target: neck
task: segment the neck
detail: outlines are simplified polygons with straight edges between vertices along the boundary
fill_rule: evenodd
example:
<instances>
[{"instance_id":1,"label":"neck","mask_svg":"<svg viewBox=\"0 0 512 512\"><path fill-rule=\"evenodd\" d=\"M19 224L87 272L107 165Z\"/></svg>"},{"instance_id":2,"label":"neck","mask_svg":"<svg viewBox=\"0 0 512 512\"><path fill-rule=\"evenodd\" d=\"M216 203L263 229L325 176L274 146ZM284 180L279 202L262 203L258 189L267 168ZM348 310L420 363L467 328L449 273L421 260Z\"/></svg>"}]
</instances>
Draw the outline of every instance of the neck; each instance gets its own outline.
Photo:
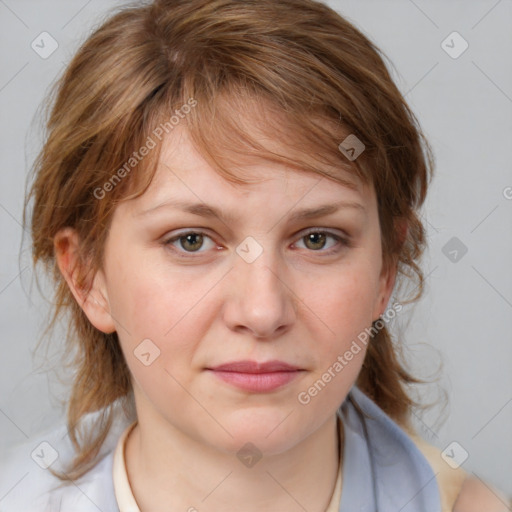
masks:
<instances>
[{"instance_id":1,"label":"neck","mask_svg":"<svg viewBox=\"0 0 512 512\"><path fill-rule=\"evenodd\" d=\"M125 458L128 477L133 494L141 512L148 512L162 509L162 503L167 511L194 512L234 511L254 512L264 510L295 512L324 512L331 500L340 464L339 435L339 427L336 417L332 417L311 434L289 449L276 455L264 456L255 464L246 466L232 454L201 443L168 424L147 424L139 421L129 434L125 446Z\"/></svg>"}]
</instances>

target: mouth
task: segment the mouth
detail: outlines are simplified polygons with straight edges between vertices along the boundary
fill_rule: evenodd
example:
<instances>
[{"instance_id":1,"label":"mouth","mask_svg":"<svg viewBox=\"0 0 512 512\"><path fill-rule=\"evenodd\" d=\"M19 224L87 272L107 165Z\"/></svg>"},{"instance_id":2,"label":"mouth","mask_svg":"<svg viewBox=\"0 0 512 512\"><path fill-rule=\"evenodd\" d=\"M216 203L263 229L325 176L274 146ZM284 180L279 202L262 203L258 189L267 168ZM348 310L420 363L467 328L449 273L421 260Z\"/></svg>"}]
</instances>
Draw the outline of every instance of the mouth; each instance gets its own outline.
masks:
<instances>
[{"instance_id":1,"label":"mouth","mask_svg":"<svg viewBox=\"0 0 512 512\"><path fill-rule=\"evenodd\" d=\"M280 361L272 361L260 363L246 360L223 364L212 368L205 368L216 377L231 385L244 390L256 393L271 392L284 386L299 376L304 370L296 366Z\"/></svg>"}]
</instances>

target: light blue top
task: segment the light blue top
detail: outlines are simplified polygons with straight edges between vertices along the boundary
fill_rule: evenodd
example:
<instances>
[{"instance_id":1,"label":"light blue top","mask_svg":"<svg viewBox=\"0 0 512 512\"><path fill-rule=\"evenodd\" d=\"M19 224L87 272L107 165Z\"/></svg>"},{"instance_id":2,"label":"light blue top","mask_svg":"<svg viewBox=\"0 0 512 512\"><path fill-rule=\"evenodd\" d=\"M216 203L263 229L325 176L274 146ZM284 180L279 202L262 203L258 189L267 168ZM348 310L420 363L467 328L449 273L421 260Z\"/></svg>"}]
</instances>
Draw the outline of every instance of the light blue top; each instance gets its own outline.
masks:
<instances>
[{"instance_id":1,"label":"light blue top","mask_svg":"<svg viewBox=\"0 0 512 512\"><path fill-rule=\"evenodd\" d=\"M354 385L338 412L344 424L344 453L341 502L339 512L441 512L440 495L435 475L427 460L408 435L371 400ZM66 434L68 430L63 426L20 445L0 462L0 512L119 512L114 492L112 473L113 456L117 441L124 430L133 420L119 415L100 451L101 461L91 470L73 484L64 485L43 467L54 460L56 450L59 458L51 465L60 471L73 454L72 446Z\"/></svg>"}]
</instances>

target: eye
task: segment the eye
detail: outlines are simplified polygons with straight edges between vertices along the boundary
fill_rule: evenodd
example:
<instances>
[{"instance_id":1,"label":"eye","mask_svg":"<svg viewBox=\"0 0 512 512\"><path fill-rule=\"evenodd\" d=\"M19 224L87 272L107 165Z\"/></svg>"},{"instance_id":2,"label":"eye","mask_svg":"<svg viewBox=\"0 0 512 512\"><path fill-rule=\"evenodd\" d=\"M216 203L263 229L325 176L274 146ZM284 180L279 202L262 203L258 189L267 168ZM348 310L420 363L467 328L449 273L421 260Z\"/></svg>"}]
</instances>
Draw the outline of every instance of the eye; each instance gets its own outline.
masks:
<instances>
[{"instance_id":1,"label":"eye","mask_svg":"<svg viewBox=\"0 0 512 512\"><path fill-rule=\"evenodd\" d=\"M200 254L217 247L214 241L205 232L199 231L187 231L176 235L162 242L165 247L169 246L182 257L193 257L194 253ZM299 238L299 242L305 241L305 248L312 252L317 252L326 255L333 254L339 251L344 247L349 247L350 243L349 239L329 231L322 230L319 228L312 228ZM332 242L329 247L325 249L330 238ZM204 245L206 241L209 241L209 247Z\"/></svg>"},{"instance_id":2,"label":"eye","mask_svg":"<svg viewBox=\"0 0 512 512\"><path fill-rule=\"evenodd\" d=\"M182 233L169 239L164 242L164 245L169 246L174 246L178 251L181 249L187 253L191 253L204 252L199 250L204 244L205 240L210 240L211 244L210 248L215 247L215 243L211 239L206 233L197 231L190 231L188 232ZM177 244L178 246L174 245Z\"/></svg>"},{"instance_id":3,"label":"eye","mask_svg":"<svg viewBox=\"0 0 512 512\"><path fill-rule=\"evenodd\" d=\"M300 238L300 241L305 241L306 248L314 252L321 252L324 254L332 254L340 250L344 246L349 246L349 240L329 231L324 231L317 228L313 228ZM324 249L329 238L335 242L326 251Z\"/></svg>"}]
</instances>

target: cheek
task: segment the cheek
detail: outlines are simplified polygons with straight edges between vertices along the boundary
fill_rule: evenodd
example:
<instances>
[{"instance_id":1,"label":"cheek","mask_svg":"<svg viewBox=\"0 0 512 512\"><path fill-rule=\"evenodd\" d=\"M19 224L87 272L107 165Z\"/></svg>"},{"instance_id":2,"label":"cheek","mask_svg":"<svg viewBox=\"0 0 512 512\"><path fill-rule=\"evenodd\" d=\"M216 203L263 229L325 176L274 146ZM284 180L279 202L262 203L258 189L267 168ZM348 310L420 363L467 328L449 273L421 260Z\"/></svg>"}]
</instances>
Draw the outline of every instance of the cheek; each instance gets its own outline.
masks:
<instances>
[{"instance_id":1,"label":"cheek","mask_svg":"<svg viewBox=\"0 0 512 512\"><path fill-rule=\"evenodd\" d=\"M162 265L146 257L143 252L138 252L133 249L124 251L130 256L109 267L109 296L112 315L121 322L133 336L149 337L149 334L160 337L174 325L180 317L184 315L187 307L194 298L193 283L187 281L185 276L178 272L171 272Z\"/></svg>"},{"instance_id":2,"label":"cheek","mask_svg":"<svg viewBox=\"0 0 512 512\"><path fill-rule=\"evenodd\" d=\"M297 399L301 407L311 407L320 414L326 409L334 409L338 408L359 375L366 354L368 341L368 329L371 325L372 310L370 306L374 296L375 284L368 270L366 274L347 275L342 272L338 273L336 278L317 279L307 296L305 314L311 319L306 322L309 339L308 351L314 362L313 370L301 389Z\"/></svg>"},{"instance_id":3,"label":"cheek","mask_svg":"<svg viewBox=\"0 0 512 512\"><path fill-rule=\"evenodd\" d=\"M300 295L305 297L304 302L311 314L317 317L324 326L325 337L336 340L336 346L341 349L340 344L358 335L361 330L371 325L373 308L377 290L377 281L374 276L375 270L369 267L360 265L357 269L353 266L331 271L327 274L314 276L313 279L308 279L307 283L313 283L305 285Z\"/></svg>"},{"instance_id":4,"label":"cheek","mask_svg":"<svg viewBox=\"0 0 512 512\"><path fill-rule=\"evenodd\" d=\"M195 348L204 336L214 313L209 292L219 280L218 276L199 275L184 271L177 271L161 264L144 264L148 259L141 258L130 265L128 261L111 270L109 282L109 295L112 314L119 327L118 332L127 360L134 359L134 352L143 341L149 339L156 348L152 349L159 354L154 364L179 372L181 368L189 367ZM140 363L134 360L135 370ZM152 343L145 342L151 349ZM130 271L137 267L137 272Z\"/></svg>"}]
</instances>

